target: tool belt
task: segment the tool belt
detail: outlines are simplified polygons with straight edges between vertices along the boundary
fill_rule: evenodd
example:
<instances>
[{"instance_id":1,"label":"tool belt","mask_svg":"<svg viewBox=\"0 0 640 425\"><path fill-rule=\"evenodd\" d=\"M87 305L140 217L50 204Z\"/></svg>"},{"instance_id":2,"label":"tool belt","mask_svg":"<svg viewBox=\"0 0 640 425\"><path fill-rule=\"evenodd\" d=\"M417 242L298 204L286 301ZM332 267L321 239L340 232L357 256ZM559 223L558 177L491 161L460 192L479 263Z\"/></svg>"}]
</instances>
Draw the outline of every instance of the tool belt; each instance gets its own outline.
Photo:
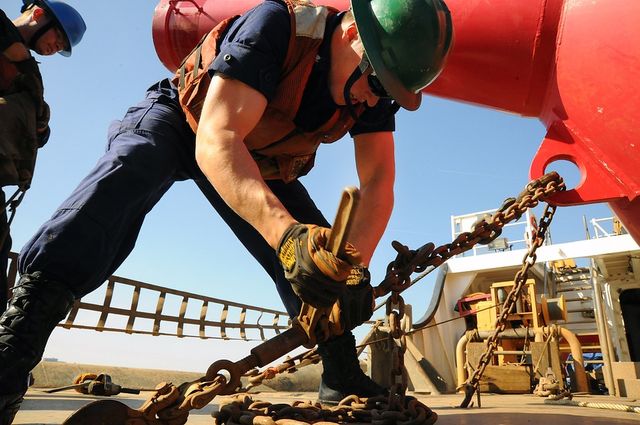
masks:
<instances>
[{"instance_id":1,"label":"tool belt","mask_svg":"<svg viewBox=\"0 0 640 425\"><path fill-rule=\"evenodd\" d=\"M0 186L15 185L25 188L29 188L33 175L37 152L39 146L36 131L36 111L32 97L26 92L19 92L0 96Z\"/></svg>"}]
</instances>

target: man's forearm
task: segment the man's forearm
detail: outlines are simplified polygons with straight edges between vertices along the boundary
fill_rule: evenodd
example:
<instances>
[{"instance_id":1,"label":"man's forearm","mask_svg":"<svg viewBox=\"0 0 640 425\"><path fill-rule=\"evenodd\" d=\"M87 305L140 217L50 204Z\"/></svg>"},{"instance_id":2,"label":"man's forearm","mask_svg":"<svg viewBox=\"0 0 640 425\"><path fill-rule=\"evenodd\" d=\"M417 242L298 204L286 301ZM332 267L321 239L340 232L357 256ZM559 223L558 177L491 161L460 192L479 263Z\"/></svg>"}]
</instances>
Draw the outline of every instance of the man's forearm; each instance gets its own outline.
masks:
<instances>
[{"instance_id":1,"label":"man's forearm","mask_svg":"<svg viewBox=\"0 0 640 425\"><path fill-rule=\"evenodd\" d=\"M381 181L379 182L372 182L361 187L361 197L354 224L352 228L350 240L361 253L363 263L368 266L372 256L387 226L393 208L394 198L392 182Z\"/></svg>"},{"instance_id":2,"label":"man's forearm","mask_svg":"<svg viewBox=\"0 0 640 425\"><path fill-rule=\"evenodd\" d=\"M210 136L206 136L206 140L201 140L197 143L196 154L198 165L219 194L232 209L255 228L274 249L278 242L285 229L296 222L278 199L267 186L261 176L258 167L246 148L242 140L238 140L233 134L217 135L215 140Z\"/></svg>"}]
</instances>

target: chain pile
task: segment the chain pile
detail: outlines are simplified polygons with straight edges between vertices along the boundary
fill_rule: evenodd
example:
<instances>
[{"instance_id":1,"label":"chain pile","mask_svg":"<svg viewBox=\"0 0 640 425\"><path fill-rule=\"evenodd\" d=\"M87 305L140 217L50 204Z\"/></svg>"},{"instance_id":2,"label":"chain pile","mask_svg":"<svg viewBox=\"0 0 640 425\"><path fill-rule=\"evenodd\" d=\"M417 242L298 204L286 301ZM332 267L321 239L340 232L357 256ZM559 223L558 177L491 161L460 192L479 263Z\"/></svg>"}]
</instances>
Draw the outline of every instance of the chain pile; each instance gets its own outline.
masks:
<instances>
[{"instance_id":1,"label":"chain pile","mask_svg":"<svg viewBox=\"0 0 640 425\"><path fill-rule=\"evenodd\" d=\"M261 401L255 401L247 395L238 394L227 404L222 405L219 411L214 413L215 425L298 425L308 423L338 424L351 423L370 423L374 425L432 425L437 419L437 415L426 406L415 399L408 400L407 408L401 412L393 410L388 404L388 398L384 396L361 398L353 395L345 398L336 407L328 407L309 401L296 401L291 405L284 403L277 404Z\"/></svg>"}]
</instances>

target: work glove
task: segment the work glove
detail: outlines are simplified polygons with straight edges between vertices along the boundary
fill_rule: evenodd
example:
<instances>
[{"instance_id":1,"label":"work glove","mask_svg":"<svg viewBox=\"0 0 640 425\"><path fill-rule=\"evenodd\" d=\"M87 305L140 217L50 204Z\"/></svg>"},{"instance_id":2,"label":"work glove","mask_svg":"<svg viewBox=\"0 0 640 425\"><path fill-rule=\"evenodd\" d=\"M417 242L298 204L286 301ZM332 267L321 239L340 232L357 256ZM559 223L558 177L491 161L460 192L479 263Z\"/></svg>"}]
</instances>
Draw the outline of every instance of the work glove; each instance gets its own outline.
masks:
<instances>
[{"instance_id":1,"label":"work glove","mask_svg":"<svg viewBox=\"0 0 640 425\"><path fill-rule=\"evenodd\" d=\"M375 301L374 292L371 283L370 272L366 267L362 266L353 267L349 276L346 281L346 286L344 291L340 294L338 299L340 307L340 319L345 330L351 330L365 322L371 318L375 305Z\"/></svg>"},{"instance_id":2,"label":"work glove","mask_svg":"<svg viewBox=\"0 0 640 425\"><path fill-rule=\"evenodd\" d=\"M37 133L39 136L41 146L48 141L50 112L48 104L44 101L44 93L43 82L36 59L32 57L26 60L14 63L20 73L16 77L13 84L16 90L23 90L29 93L34 102L36 113L36 121Z\"/></svg>"},{"instance_id":3,"label":"work glove","mask_svg":"<svg viewBox=\"0 0 640 425\"><path fill-rule=\"evenodd\" d=\"M338 258L326 249L330 233L330 229L314 225L307 225L298 223L291 226L285 231L277 247L277 256L285 271L285 276L291 284L293 290L302 301L314 307L331 307L345 287L345 281L354 265L360 263L360 254L351 244L347 243L344 250L343 260Z\"/></svg>"}]
</instances>

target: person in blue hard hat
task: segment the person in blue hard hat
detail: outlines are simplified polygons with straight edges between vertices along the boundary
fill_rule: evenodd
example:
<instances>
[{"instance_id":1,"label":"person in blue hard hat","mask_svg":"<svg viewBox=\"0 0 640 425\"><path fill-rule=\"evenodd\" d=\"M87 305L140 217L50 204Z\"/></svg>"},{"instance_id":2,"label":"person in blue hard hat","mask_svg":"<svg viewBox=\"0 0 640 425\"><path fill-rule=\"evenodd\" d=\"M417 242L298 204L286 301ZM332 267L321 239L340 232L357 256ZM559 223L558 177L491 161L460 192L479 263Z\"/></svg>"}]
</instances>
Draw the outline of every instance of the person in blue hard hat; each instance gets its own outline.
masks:
<instances>
[{"instance_id":1,"label":"person in blue hard hat","mask_svg":"<svg viewBox=\"0 0 640 425\"><path fill-rule=\"evenodd\" d=\"M60 1L40 0L24 0L20 15L14 19L9 19L4 11L0 9L0 81L0 187L17 186L18 190L7 202L4 191L0 188L0 202L3 206L0 216L0 312L5 311L9 287L6 274L11 241L7 216L7 206L13 211L30 185L34 169L37 150L47 142L49 135L49 107L44 98L43 83L38 64L31 52L46 56L59 53L65 56L71 55L72 48L80 42L86 29L85 21L74 8Z\"/></svg>"}]
</instances>

